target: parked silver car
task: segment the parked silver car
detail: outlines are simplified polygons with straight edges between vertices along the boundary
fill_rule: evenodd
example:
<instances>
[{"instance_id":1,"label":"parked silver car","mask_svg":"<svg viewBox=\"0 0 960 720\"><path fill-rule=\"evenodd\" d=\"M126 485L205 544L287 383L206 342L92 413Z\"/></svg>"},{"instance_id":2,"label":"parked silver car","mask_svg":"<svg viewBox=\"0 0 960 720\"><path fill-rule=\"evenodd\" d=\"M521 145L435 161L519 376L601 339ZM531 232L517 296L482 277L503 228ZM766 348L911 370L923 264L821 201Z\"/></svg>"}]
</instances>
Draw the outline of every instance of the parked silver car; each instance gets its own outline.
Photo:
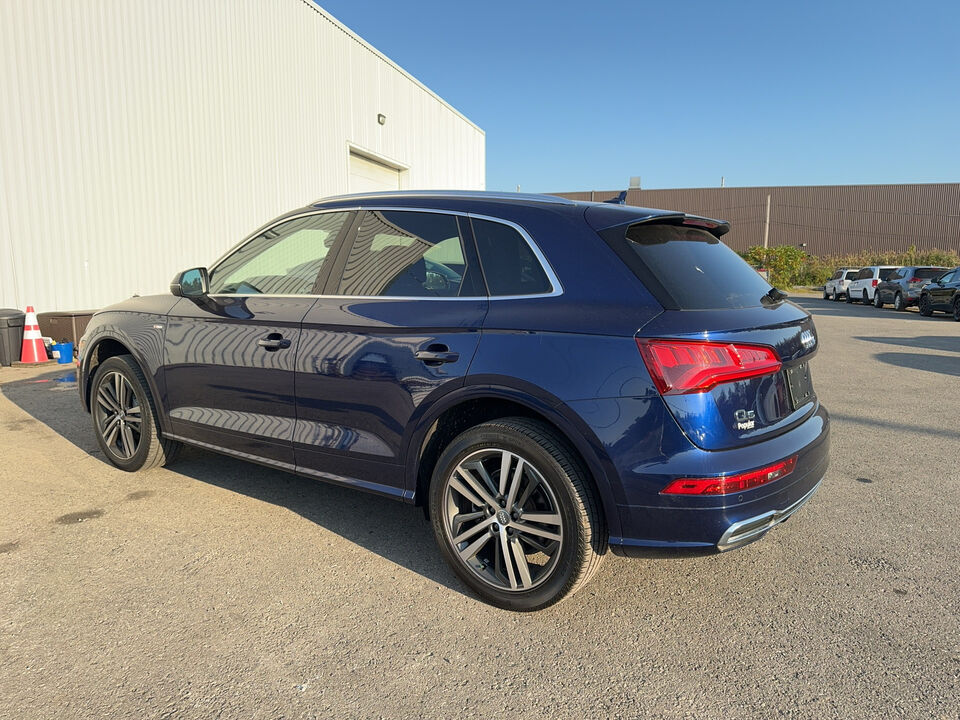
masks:
<instances>
[{"instance_id":1,"label":"parked silver car","mask_svg":"<svg viewBox=\"0 0 960 720\"><path fill-rule=\"evenodd\" d=\"M823 298L838 301L841 296L846 296L848 287L850 283L856 276L860 268L856 267L849 268L842 267L837 269L825 285L823 294Z\"/></svg>"}]
</instances>

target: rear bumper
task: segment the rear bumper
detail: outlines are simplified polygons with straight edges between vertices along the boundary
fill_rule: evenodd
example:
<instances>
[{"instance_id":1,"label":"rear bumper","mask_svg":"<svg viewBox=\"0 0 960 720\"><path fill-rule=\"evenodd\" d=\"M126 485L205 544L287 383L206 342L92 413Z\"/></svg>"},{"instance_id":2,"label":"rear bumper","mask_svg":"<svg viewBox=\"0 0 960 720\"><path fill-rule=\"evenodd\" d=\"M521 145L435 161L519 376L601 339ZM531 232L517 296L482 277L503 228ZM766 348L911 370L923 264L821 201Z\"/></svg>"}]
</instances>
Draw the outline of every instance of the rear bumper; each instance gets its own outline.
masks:
<instances>
[{"instance_id":1,"label":"rear bumper","mask_svg":"<svg viewBox=\"0 0 960 720\"><path fill-rule=\"evenodd\" d=\"M741 547L759 539L775 526L787 520L803 506L813 495L820 486L819 481L808 493L788 507L782 510L774 510L733 524L725 531L717 545L718 550L725 551Z\"/></svg>"},{"instance_id":2,"label":"rear bumper","mask_svg":"<svg viewBox=\"0 0 960 720\"><path fill-rule=\"evenodd\" d=\"M780 436L745 447L722 451L687 450L667 460L662 457L651 463L633 463L628 469L621 466L620 478L622 485L617 511L622 535L608 538L612 552L625 555L644 554L643 548L708 548L730 550L756 540L798 511L812 496L825 474L829 463L829 414L820 406L804 422ZM658 494L661 489L678 477L696 477L743 472L793 456L798 456L796 468L789 476L750 490L723 496L676 496Z\"/></svg>"}]
</instances>

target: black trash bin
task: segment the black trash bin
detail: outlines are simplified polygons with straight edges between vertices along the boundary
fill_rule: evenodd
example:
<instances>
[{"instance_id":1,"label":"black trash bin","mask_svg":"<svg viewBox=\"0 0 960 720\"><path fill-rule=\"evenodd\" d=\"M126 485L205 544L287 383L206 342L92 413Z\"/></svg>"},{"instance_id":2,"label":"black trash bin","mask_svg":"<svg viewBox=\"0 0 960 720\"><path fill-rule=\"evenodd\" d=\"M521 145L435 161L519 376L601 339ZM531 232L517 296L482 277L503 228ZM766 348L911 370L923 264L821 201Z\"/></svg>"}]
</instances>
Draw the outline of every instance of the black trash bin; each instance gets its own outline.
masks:
<instances>
[{"instance_id":1,"label":"black trash bin","mask_svg":"<svg viewBox=\"0 0 960 720\"><path fill-rule=\"evenodd\" d=\"M0 309L0 365L9 366L15 361L19 359L22 347L22 341L25 313L16 309Z\"/></svg>"}]
</instances>

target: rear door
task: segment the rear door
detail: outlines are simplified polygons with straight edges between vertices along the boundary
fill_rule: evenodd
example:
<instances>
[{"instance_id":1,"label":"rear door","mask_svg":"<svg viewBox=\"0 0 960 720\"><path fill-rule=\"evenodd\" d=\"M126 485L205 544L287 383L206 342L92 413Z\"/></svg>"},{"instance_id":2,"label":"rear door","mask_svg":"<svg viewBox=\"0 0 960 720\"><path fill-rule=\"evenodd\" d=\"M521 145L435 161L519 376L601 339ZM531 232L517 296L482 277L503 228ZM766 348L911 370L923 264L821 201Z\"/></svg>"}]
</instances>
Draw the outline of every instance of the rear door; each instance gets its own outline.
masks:
<instances>
[{"instance_id":1,"label":"rear door","mask_svg":"<svg viewBox=\"0 0 960 720\"><path fill-rule=\"evenodd\" d=\"M817 404L808 363L817 348L817 335L810 315L796 304L770 297L771 287L736 254L706 230L674 224L639 223L624 230L621 226L600 233L664 306L664 311L636 333L649 369L653 355L666 368L680 368L686 362L712 362L733 350L746 366L772 351L775 371L695 390L657 385L668 408L691 441L703 449L716 450L746 445L785 431L813 413ZM752 348L759 348L751 361Z\"/></svg>"},{"instance_id":2,"label":"rear door","mask_svg":"<svg viewBox=\"0 0 960 720\"><path fill-rule=\"evenodd\" d=\"M244 244L211 270L209 295L198 299L180 298L167 318L164 349L165 361L166 407L174 435L291 469L294 462L292 445L295 419L294 362L300 338L300 321L314 303L317 283L325 281L337 237L350 225L351 213L311 214L281 222Z\"/></svg>"},{"instance_id":3,"label":"rear door","mask_svg":"<svg viewBox=\"0 0 960 720\"><path fill-rule=\"evenodd\" d=\"M951 309L951 302L955 288L952 284L957 278L958 271L948 271L927 287L934 305L939 310L947 310Z\"/></svg>"},{"instance_id":4,"label":"rear door","mask_svg":"<svg viewBox=\"0 0 960 720\"><path fill-rule=\"evenodd\" d=\"M467 221L455 214L388 209L364 211L345 242L326 286L326 293L305 315L296 372L298 410L294 442L297 470L327 479L395 495L404 495L402 466L405 434L427 401L461 385L475 353L488 303Z\"/></svg>"}]
</instances>

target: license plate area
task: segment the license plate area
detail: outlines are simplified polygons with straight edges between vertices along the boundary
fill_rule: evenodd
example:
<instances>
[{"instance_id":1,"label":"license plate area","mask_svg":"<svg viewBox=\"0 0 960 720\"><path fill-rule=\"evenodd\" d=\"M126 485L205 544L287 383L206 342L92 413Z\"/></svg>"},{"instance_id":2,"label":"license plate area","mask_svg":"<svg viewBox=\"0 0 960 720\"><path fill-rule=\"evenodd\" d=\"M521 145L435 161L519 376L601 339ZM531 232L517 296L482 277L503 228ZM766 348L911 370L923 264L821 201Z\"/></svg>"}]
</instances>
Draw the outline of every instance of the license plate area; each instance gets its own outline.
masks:
<instances>
[{"instance_id":1,"label":"license plate area","mask_svg":"<svg viewBox=\"0 0 960 720\"><path fill-rule=\"evenodd\" d=\"M804 362L794 367L786 369L787 384L791 403L791 408L794 410L813 400L813 387L808 363Z\"/></svg>"}]
</instances>

